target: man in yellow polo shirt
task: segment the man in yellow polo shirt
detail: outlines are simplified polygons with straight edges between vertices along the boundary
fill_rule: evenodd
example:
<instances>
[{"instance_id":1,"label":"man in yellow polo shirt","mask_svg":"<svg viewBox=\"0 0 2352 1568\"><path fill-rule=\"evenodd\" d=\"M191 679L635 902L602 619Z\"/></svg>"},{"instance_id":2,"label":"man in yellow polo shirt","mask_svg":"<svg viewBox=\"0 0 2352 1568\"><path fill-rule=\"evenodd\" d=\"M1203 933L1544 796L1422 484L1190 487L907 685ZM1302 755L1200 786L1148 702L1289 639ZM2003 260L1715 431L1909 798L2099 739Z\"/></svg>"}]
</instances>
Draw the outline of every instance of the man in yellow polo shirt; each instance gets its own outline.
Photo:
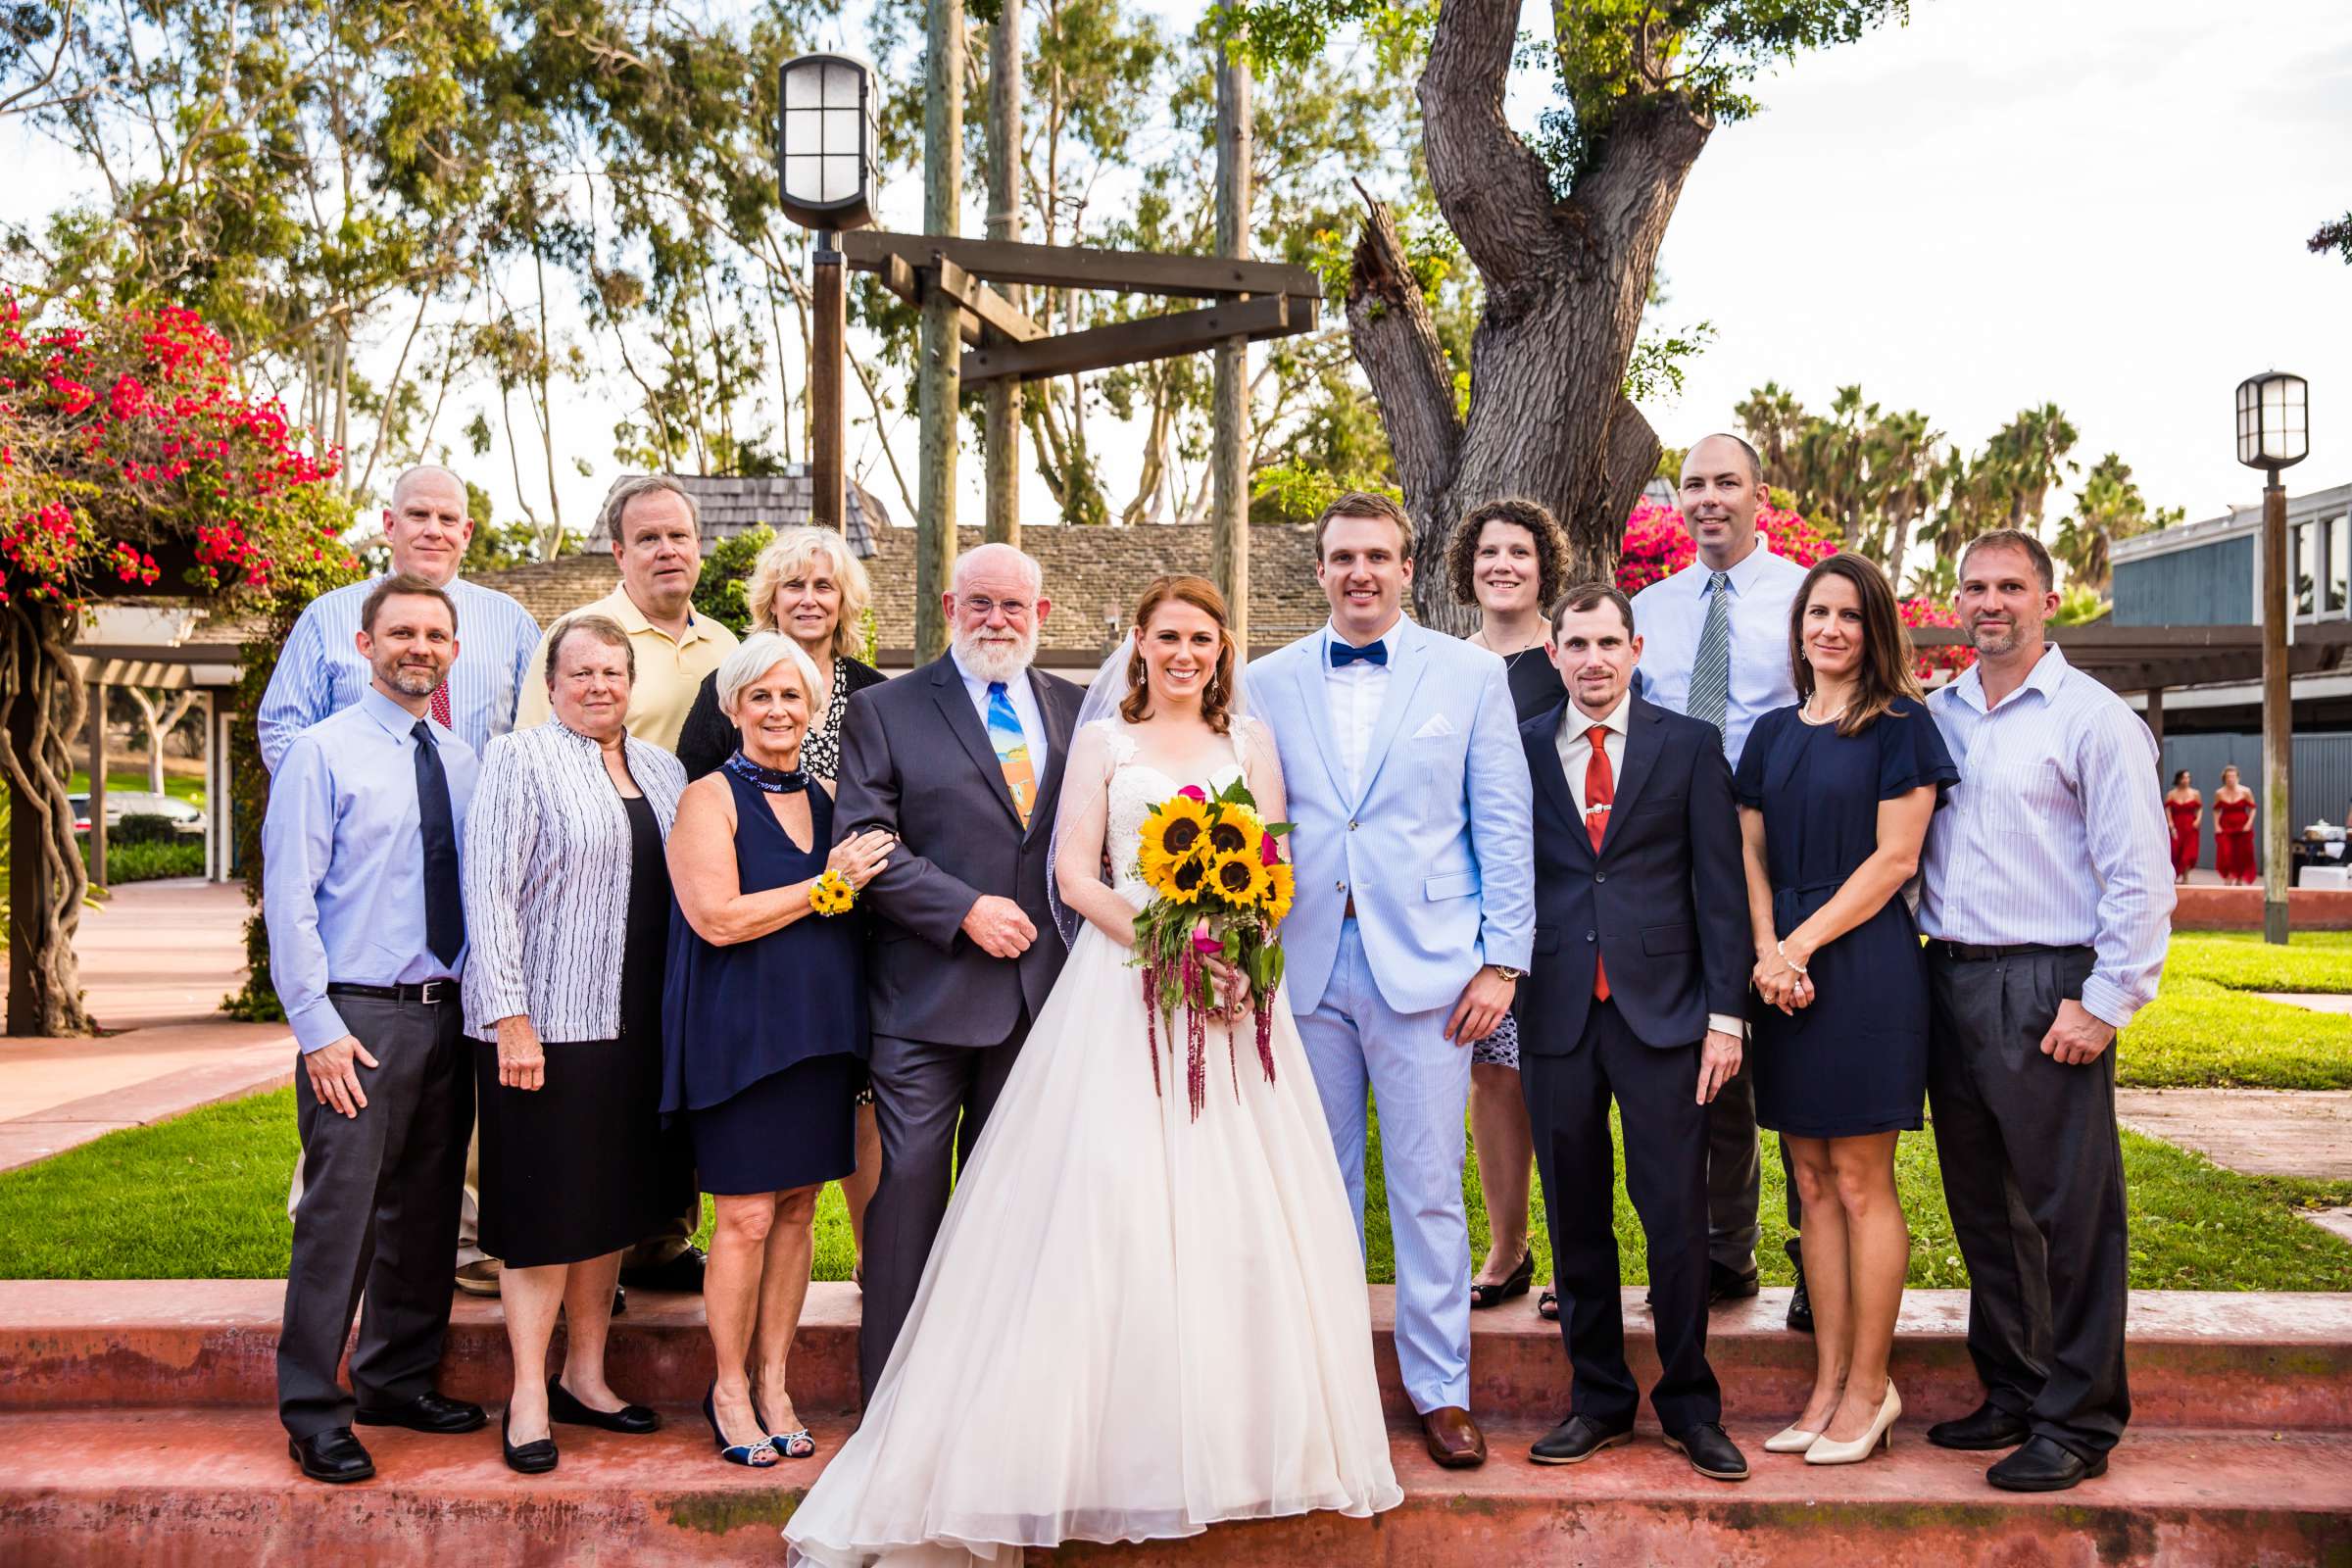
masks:
<instances>
[{"instance_id":1,"label":"man in yellow polo shirt","mask_svg":"<svg viewBox=\"0 0 2352 1568\"><path fill-rule=\"evenodd\" d=\"M698 504L675 480L663 474L624 480L608 498L599 521L610 532L622 581L612 593L570 613L596 612L616 621L628 634L636 665L626 722L630 735L673 752L702 681L739 645L729 628L691 610L691 596L701 569ZM702 1217L699 1192L691 1207L662 1230L624 1252L622 1280L652 1289L699 1292L705 1255L688 1241ZM523 681L515 717L516 729L544 722L552 712L546 678L549 639L563 623L561 617L539 643Z\"/></svg>"},{"instance_id":2,"label":"man in yellow polo shirt","mask_svg":"<svg viewBox=\"0 0 2352 1568\"><path fill-rule=\"evenodd\" d=\"M699 507L675 479L661 474L624 480L608 498L599 525L609 525L621 581L612 594L571 612L604 614L625 628L634 654L635 672L626 723L634 737L673 752L704 677L716 669L739 641L726 626L692 612L691 597L700 573ZM549 641L543 636L522 682L515 718L516 729L544 722L552 712L545 676Z\"/></svg>"}]
</instances>

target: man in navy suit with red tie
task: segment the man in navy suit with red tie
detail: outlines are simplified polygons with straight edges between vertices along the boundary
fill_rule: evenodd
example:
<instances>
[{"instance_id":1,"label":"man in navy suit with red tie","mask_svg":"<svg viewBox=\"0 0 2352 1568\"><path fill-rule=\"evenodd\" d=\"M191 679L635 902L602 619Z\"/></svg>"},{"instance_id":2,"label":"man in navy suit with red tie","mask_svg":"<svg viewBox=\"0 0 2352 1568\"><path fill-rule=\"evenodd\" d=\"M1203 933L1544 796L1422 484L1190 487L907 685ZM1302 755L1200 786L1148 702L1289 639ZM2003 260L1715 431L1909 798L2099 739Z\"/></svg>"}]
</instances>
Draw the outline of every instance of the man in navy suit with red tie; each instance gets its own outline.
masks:
<instances>
[{"instance_id":1,"label":"man in navy suit with red tie","mask_svg":"<svg viewBox=\"0 0 2352 1568\"><path fill-rule=\"evenodd\" d=\"M1518 995L1522 1072L1550 1231L1564 1335L1574 1371L1571 1412L1530 1451L1536 1463L1572 1464L1630 1440L1640 1393L1624 1358L1618 1256L1612 1223L1611 1099L1622 1114L1628 1188L1644 1229L1661 1377L1650 1396L1667 1441L1711 1480L1744 1481L1748 1465L1722 1428L1720 1391L1705 1356L1708 1264L1706 1106L1741 1063L1741 1022L1752 954L1733 781L1715 727L1644 702L1629 690L1641 650L1629 600L1610 584L1571 587L1553 610L1553 653L1566 700L1520 728L1533 781L1537 921L1532 964Z\"/></svg>"}]
</instances>

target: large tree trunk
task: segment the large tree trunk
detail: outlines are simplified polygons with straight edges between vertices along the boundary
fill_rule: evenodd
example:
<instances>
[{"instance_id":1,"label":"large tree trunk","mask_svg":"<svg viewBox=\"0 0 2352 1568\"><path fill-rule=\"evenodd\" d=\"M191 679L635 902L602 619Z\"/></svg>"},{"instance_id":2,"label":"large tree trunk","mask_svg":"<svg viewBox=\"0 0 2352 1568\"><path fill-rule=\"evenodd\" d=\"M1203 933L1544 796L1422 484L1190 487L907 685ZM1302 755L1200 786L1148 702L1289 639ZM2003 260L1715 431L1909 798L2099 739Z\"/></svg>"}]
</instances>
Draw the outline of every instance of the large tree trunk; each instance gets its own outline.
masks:
<instances>
[{"instance_id":1,"label":"large tree trunk","mask_svg":"<svg viewBox=\"0 0 2352 1568\"><path fill-rule=\"evenodd\" d=\"M1502 100L1519 9L1508 0L1444 0L1419 90L1430 177L1445 217L1481 275L1487 297L1472 347L1471 396L1466 416L1457 412L1450 368L1386 206L1371 199L1353 258L1348 304L1354 352L1377 398L1416 535L1415 611L1424 623L1458 633L1475 626L1476 610L1453 604L1442 561L1448 533L1468 507L1501 496L1524 496L1550 508L1570 534L1576 577L1608 578L1614 573L1626 516L1658 459L1658 440L1621 390L1668 219L1712 124L1668 93L1620 110L1597 160L1565 201L1552 197L1549 171L1506 123Z\"/></svg>"},{"instance_id":2,"label":"large tree trunk","mask_svg":"<svg viewBox=\"0 0 2352 1568\"><path fill-rule=\"evenodd\" d=\"M88 1034L93 1026L81 1003L74 939L88 880L74 833L74 818L66 785L73 768L72 749L85 722L85 696L66 646L76 626L72 613L51 606L12 603L0 612L0 733L4 733L10 809L8 1034L48 1037Z\"/></svg>"}]
</instances>

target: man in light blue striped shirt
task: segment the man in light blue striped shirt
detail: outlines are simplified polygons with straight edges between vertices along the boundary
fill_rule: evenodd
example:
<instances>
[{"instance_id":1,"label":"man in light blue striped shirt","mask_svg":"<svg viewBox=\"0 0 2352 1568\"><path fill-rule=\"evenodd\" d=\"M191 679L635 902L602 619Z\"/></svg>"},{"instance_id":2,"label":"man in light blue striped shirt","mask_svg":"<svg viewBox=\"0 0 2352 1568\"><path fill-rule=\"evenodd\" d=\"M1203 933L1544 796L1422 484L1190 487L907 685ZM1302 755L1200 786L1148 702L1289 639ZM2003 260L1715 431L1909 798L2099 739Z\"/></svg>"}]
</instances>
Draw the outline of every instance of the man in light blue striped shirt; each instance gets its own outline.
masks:
<instances>
[{"instance_id":1,"label":"man in light blue striped shirt","mask_svg":"<svg viewBox=\"0 0 2352 1568\"><path fill-rule=\"evenodd\" d=\"M1986 1396L1975 1413L1931 1427L1930 1442L1957 1449L2017 1448L1986 1473L2004 1491L2061 1491L2101 1474L2131 1413L2125 1366L2129 1229L2109 1045L2158 988L2175 899L2154 740L2137 714L2045 641L2044 624L2059 603L2049 554L2031 534L2001 529L1979 537L1963 552L1956 608L1978 653L1978 664L1928 702L1963 777L1928 831L1921 912L1931 971L1930 1098L1946 1199L1972 1285L1968 1345Z\"/></svg>"},{"instance_id":2,"label":"man in light blue striped shirt","mask_svg":"<svg viewBox=\"0 0 2352 1568\"><path fill-rule=\"evenodd\" d=\"M511 596L466 582L458 574L473 527L464 482L446 467L418 465L397 476L384 519L393 571L420 577L449 593L466 629L462 657L452 670L433 713L478 754L493 737L512 729L521 679L541 632L529 612ZM274 773L296 734L361 700L372 677L355 649L361 607L377 578L323 593L305 610L288 639L256 714L255 728L265 764Z\"/></svg>"}]
</instances>

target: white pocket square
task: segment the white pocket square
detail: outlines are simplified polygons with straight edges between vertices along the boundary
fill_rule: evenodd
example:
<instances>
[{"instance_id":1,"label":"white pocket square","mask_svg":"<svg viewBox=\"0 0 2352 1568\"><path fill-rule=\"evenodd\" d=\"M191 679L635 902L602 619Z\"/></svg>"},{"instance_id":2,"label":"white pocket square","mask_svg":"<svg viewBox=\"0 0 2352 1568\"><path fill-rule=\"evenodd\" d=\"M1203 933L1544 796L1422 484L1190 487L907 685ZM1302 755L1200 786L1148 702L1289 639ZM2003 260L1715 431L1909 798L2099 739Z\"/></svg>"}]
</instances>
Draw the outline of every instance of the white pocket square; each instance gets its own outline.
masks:
<instances>
[{"instance_id":1,"label":"white pocket square","mask_svg":"<svg viewBox=\"0 0 2352 1568\"><path fill-rule=\"evenodd\" d=\"M1446 736L1456 733L1455 729L1444 713L1435 713L1414 734L1413 739L1435 738Z\"/></svg>"}]
</instances>

